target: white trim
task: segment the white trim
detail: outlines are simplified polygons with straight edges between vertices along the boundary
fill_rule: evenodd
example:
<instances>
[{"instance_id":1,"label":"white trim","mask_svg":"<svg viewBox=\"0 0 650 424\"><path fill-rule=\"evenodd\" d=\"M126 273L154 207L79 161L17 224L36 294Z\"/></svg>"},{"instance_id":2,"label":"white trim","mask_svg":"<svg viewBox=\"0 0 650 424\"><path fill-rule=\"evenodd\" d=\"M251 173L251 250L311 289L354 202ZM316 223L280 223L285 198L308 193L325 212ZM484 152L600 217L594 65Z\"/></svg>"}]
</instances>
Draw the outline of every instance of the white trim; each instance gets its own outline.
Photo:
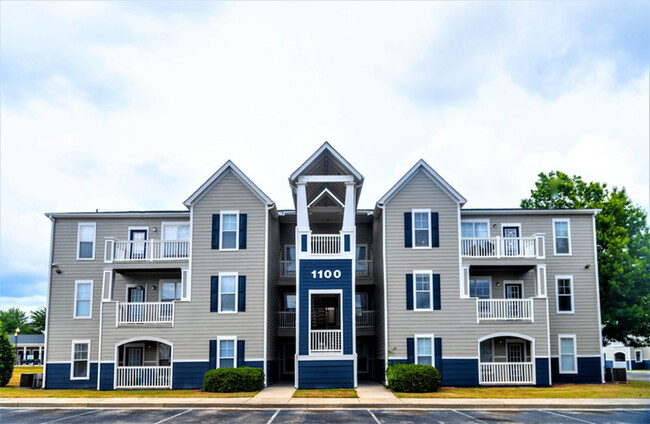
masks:
<instances>
[{"instance_id":1,"label":"white trim","mask_svg":"<svg viewBox=\"0 0 650 424\"><path fill-rule=\"evenodd\" d=\"M471 219L462 219L461 217L460 222L460 236L462 240L462 224L465 223L470 223L474 224L477 223L486 223L487 227L487 238L491 237L491 234L490 219L481 219L477 218ZM477 237L475 233L472 237Z\"/></svg>"},{"instance_id":2,"label":"white trim","mask_svg":"<svg viewBox=\"0 0 650 424\"><path fill-rule=\"evenodd\" d=\"M326 150L329 152L347 168L351 172L354 177L362 182L364 178L346 159L342 156L327 142L326 142L314 153L295 171L291 175L289 179L291 183L303 172L305 168L309 165L322 153Z\"/></svg>"},{"instance_id":3,"label":"white trim","mask_svg":"<svg viewBox=\"0 0 650 424\"><path fill-rule=\"evenodd\" d=\"M94 280L75 280L75 286L73 302L73 319L92 319L94 291ZM89 316L77 316L77 305L78 285L80 284L90 284L90 288L89 311Z\"/></svg>"},{"instance_id":4,"label":"white trim","mask_svg":"<svg viewBox=\"0 0 650 424\"><path fill-rule=\"evenodd\" d=\"M382 263L383 285L383 291L382 295L383 299L384 337L384 371L387 369L389 360L388 349L388 330L388 313L387 290L387 276L386 253L386 214L385 208L382 204L380 207L382 211ZM387 384L385 372L383 382ZM461 260L461 256L459 254L459 264ZM460 247L460 242L458 244Z\"/></svg>"},{"instance_id":5,"label":"white trim","mask_svg":"<svg viewBox=\"0 0 650 424\"><path fill-rule=\"evenodd\" d=\"M335 200L340 206L344 208L346 206L327 188L326 188L319 193L307 206L308 208L312 206L315 202L326 194L327 194ZM300 179L301 180L306 177L301 176ZM351 177L350 180L352 180Z\"/></svg>"},{"instance_id":6,"label":"white trim","mask_svg":"<svg viewBox=\"0 0 650 424\"><path fill-rule=\"evenodd\" d=\"M188 221L163 221L161 223L160 236L160 240L169 240L164 238L165 231L165 227L170 226L188 226L190 229L190 233L191 231L190 222ZM184 241L186 239L177 239L180 241Z\"/></svg>"},{"instance_id":7,"label":"white trim","mask_svg":"<svg viewBox=\"0 0 650 424\"><path fill-rule=\"evenodd\" d=\"M237 363L238 355L237 349L238 345L237 340L237 336L217 336L217 341L216 352L217 356L216 361L216 365L215 363L216 368L220 368L221 352L220 345L221 341L233 341L233 368L237 368L238 362ZM230 359L228 356L224 359Z\"/></svg>"},{"instance_id":8,"label":"white trim","mask_svg":"<svg viewBox=\"0 0 650 424\"><path fill-rule=\"evenodd\" d=\"M559 314L574 314L575 312L574 298L575 298L573 279L573 275L556 275L555 277L556 313ZM567 278L570 282L571 298L571 311L559 311L559 299L560 295L558 289L558 283L560 279L567 280Z\"/></svg>"},{"instance_id":9,"label":"white trim","mask_svg":"<svg viewBox=\"0 0 650 424\"><path fill-rule=\"evenodd\" d=\"M436 366L435 361L435 343L434 334L414 334L414 364L418 364L418 349L418 339L430 339L431 345L431 363L434 368ZM420 356L425 356L424 354Z\"/></svg>"},{"instance_id":10,"label":"white trim","mask_svg":"<svg viewBox=\"0 0 650 424\"><path fill-rule=\"evenodd\" d=\"M190 207L190 236L188 250L189 248L189 258L187 270L187 289L185 290L186 296L183 300L191 302L192 276L193 252L192 254L193 246L193 242L194 236L193 238L194 223L193 214L194 216L193 210L194 211L193 207Z\"/></svg>"},{"instance_id":11,"label":"white trim","mask_svg":"<svg viewBox=\"0 0 650 424\"><path fill-rule=\"evenodd\" d=\"M643 362L643 353L641 349L635 349L634 352L634 361L635 363L639 363ZM637 358L637 353L640 355L638 360Z\"/></svg>"},{"instance_id":12,"label":"white trim","mask_svg":"<svg viewBox=\"0 0 650 424\"><path fill-rule=\"evenodd\" d=\"M517 227L518 229L518 236L516 237L520 238L523 237L522 232L522 227L521 223L501 223L501 232L500 237L505 238L511 238L509 237L505 237L503 233L504 227Z\"/></svg>"},{"instance_id":13,"label":"white trim","mask_svg":"<svg viewBox=\"0 0 650 424\"><path fill-rule=\"evenodd\" d=\"M91 339L85 339L81 340L71 340L71 350L70 373L70 380L89 380L91 372L90 362L91 352ZM87 357L87 372L85 377L74 377L74 365L75 361L74 356L75 350L75 346L80 344L87 344L88 348Z\"/></svg>"},{"instance_id":14,"label":"white trim","mask_svg":"<svg viewBox=\"0 0 650 424\"><path fill-rule=\"evenodd\" d=\"M158 282L158 302L163 302L162 297L162 292L163 292L162 288L163 284L180 284L181 286L181 291L178 299L174 299L171 301L167 300L164 302L177 302L182 300L183 288L182 280L182 276L181 275L181 280L175 279L159 279Z\"/></svg>"},{"instance_id":15,"label":"white trim","mask_svg":"<svg viewBox=\"0 0 650 424\"><path fill-rule=\"evenodd\" d=\"M476 280L488 280L489 294L489 298L487 299L493 299L492 282L492 276L469 276L468 283L467 281L468 298L473 299L471 298L479 299L479 297L477 296L471 296L471 282L473 279L476 283ZM475 287L475 291L476 293L476 289Z\"/></svg>"},{"instance_id":16,"label":"white trim","mask_svg":"<svg viewBox=\"0 0 650 424\"><path fill-rule=\"evenodd\" d=\"M269 247L269 216L271 207L267 206L265 212L265 234L264 243L265 247L264 264L264 313L263 324L264 328L263 333L263 357L264 387L268 386L267 358L268 352L268 307L268 296L269 274L268 270L269 252L268 245ZM278 240L279 238L279 230L278 232Z\"/></svg>"},{"instance_id":17,"label":"white trim","mask_svg":"<svg viewBox=\"0 0 650 424\"><path fill-rule=\"evenodd\" d=\"M116 343L115 346L116 348L126 344L143 341L143 342L150 341L166 344L173 348L173 343L167 340L161 338L149 336L137 336L128 339L124 339Z\"/></svg>"},{"instance_id":18,"label":"white trim","mask_svg":"<svg viewBox=\"0 0 650 424\"><path fill-rule=\"evenodd\" d=\"M523 345L522 356L523 354L523 361L521 362L532 362L532 354L531 357L531 361L526 361L526 354L527 352L526 347L526 343L523 341L517 341L510 339L506 339L505 342L505 352L506 362L512 363L516 363L518 362L510 361L509 358L509 351L508 346L512 344L518 344ZM493 350L493 359L494 357L494 348Z\"/></svg>"},{"instance_id":19,"label":"white trim","mask_svg":"<svg viewBox=\"0 0 650 424\"><path fill-rule=\"evenodd\" d=\"M239 272L221 272L217 274L219 278L218 291L218 314L232 314L238 312L238 298ZM235 281L235 289L234 296L235 294L234 303L234 311L223 311L222 309L223 303L221 298L222 294L223 283L222 277L233 277L234 275Z\"/></svg>"},{"instance_id":20,"label":"white trim","mask_svg":"<svg viewBox=\"0 0 650 424\"><path fill-rule=\"evenodd\" d=\"M320 182L327 183L354 183L354 177L346 175L306 175L298 177L298 183L316 183Z\"/></svg>"},{"instance_id":21,"label":"white trim","mask_svg":"<svg viewBox=\"0 0 650 424\"><path fill-rule=\"evenodd\" d=\"M575 334L571 335L563 334L558 334L558 372L561 374L578 374L577 353L577 339ZM562 368L562 361L561 340L564 339L572 339L573 341L574 371L564 371Z\"/></svg>"},{"instance_id":22,"label":"white trim","mask_svg":"<svg viewBox=\"0 0 650 424\"><path fill-rule=\"evenodd\" d=\"M310 355L312 356L304 355L298 355L297 359L300 361L322 361L326 360L341 361L352 361L356 358L354 354L343 354L339 355L335 354L320 354L316 355Z\"/></svg>"},{"instance_id":23,"label":"white trim","mask_svg":"<svg viewBox=\"0 0 650 424\"><path fill-rule=\"evenodd\" d=\"M552 218L553 234L553 248L554 256L572 256L572 246L571 229L570 218ZM567 235L568 253L557 253L556 231L555 224L559 222L567 222Z\"/></svg>"},{"instance_id":24,"label":"white trim","mask_svg":"<svg viewBox=\"0 0 650 424\"><path fill-rule=\"evenodd\" d=\"M433 270L414 270L412 274L413 276L413 311L433 311ZM430 308L417 308L417 275L429 275L429 292Z\"/></svg>"},{"instance_id":25,"label":"white trim","mask_svg":"<svg viewBox=\"0 0 650 424\"><path fill-rule=\"evenodd\" d=\"M129 284L125 284L125 303L139 303L137 302L130 302L129 297L129 289L132 288L137 288L139 287L143 289L143 299L142 303L148 302L147 301L147 284L145 283L138 284L136 283L127 283Z\"/></svg>"},{"instance_id":26,"label":"white trim","mask_svg":"<svg viewBox=\"0 0 650 424\"><path fill-rule=\"evenodd\" d=\"M77 237L76 256L76 260L80 260L89 261L95 260L95 256L97 240L97 233L96 222L78 222ZM83 226L93 226L93 243L92 256L89 258L80 258L79 254L80 252L80 243L81 241L79 237L80 235L80 228Z\"/></svg>"},{"instance_id":27,"label":"white trim","mask_svg":"<svg viewBox=\"0 0 650 424\"><path fill-rule=\"evenodd\" d=\"M597 312L599 341L602 341L602 325L600 296L599 273L599 268L597 254L596 224L596 215L594 214L592 218L593 230L593 241L594 259L595 281ZM600 354L601 383L605 383L605 362L602 342L600 344L599 342Z\"/></svg>"},{"instance_id":28,"label":"white trim","mask_svg":"<svg viewBox=\"0 0 650 424\"><path fill-rule=\"evenodd\" d=\"M127 230L127 240L130 241L139 241L137 240L132 240L131 237L131 231L146 231L146 238L143 240L145 241L149 240L149 235L150 231L148 226L129 226Z\"/></svg>"},{"instance_id":29,"label":"white trim","mask_svg":"<svg viewBox=\"0 0 650 424\"><path fill-rule=\"evenodd\" d=\"M53 216L49 216L51 223L50 248L49 254L48 273L47 304L46 302L47 307L46 311L50 310L51 302L50 293L51 295L52 278L54 234L54 229L56 220ZM43 388L48 387L46 386L47 372L47 366L48 340L49 320L50 314L46 313L44 339L44 352L42 357L44 366L43 371Z\"/></svg>"},{"instance_id":30,"label":"white trim","mask_svg":"<svg viewBox=\"0 0 650 424\"><path fill-rule=\"evenodd\" d=\"M338 294L339 297L341 343L341 354L327 353L328 356L335 356L338 358L342 355L345 350L344 347L344 331L343 308L344 301L343 298L343 289L308 289L308 323L309 321L308 330L308 350L309 356L312 356L311 342L312 322L312 312L311 308L312 304L312 295L325 294ZM321 355L316 352L314 356L322 359L326 355ZM354 298L353 300L353 310L354 308ZM353 321L353 331L354 329L354 319ZM298 310L298 302L296 306ZM295 321L298 321L297 317ZM353 342L354 344L354 337Z\"/></svg>"},{"instance_id":31,"label":"white trim","mask_svg":"<svg viewBox=\"0 0 650 424\"><path fill-rule=\"evenodd\" d=\"M532 342L533 343L535 342L535 338L520 333L508 332L500 332L496 333L493 333L489 335L484 336L478 339L479 343L486 340L494 338L503 337L521 338ZM531 351L535 351L532 348L531 346Z\"/></svg>"},{"instance_id":32,"label":"white trim","mask_svg":"<svg viewBox=\"0 0 650 424\"><path fill-rule=\"evenodd\" d=\"M429 249L432 247L431 244L432 231L431 212L431 208L426 209L411 209L411 217L412 247L414 249ZM416 246L416 242L415 233L416 230L415 225L415 213L420 214L426 214L427 218L427 246ZM423 228L418 230L423 231Z\"/></svg>"},{"instance_id":33,"label":"white trim","mask_svg":"<svg viewBox=\"0 0 650 424\"><path fill-rule=\"evenodd\" d=\"M219 232L219 251L234 251L239 250L239 230L240 232L239 223L240 210L226 210L224 211L219 211L219 219L220 223ZM223 219L224 215L235 215L236 217L235 243L235 248L223 248L223 233L224 232L223 225ZM227 230L230 232L233 230Z\"/></svg>"},{"instance_id":34,"label":"white trim","mask_svg":"<svg viewBox=\"0 0 650 424\"><path fill-rule=\"evenodd\" d=\"M518 285L520 286L521 294L521 298L519 299L525 299L524 286L525 286L524 281L525 280L503 280L503 299L507 299L507 296L506 285Z\"/></svg>"},{"instance_id":35,"label":"white trim","mask_svg":"<svg viewBox=\"0 0 650 424\"><path fill-rule=\"evenodd\" d=\"M493 215L594 215L598 214L602 209L519 209L515 208L507 209L492 209L488 208L482 209L473 208L471 209L463 209L462 211L463 215L470 216Z\"/></svg>"}]
</instances>

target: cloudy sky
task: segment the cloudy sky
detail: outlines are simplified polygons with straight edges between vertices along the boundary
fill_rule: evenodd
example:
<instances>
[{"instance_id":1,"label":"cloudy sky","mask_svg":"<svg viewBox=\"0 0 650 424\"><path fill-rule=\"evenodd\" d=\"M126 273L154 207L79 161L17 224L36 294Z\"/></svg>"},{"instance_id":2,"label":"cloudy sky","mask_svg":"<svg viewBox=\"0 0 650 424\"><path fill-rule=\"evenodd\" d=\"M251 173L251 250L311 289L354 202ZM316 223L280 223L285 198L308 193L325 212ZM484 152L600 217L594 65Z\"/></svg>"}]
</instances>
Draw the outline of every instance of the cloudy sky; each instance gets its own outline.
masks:
<instances>
[{"instance_id":1,"label":"cloudy sky","mask_svg":"<svg viewBox=\"0 0 650 424\"><path fill-rule=\"evenodd\" d=\"M648 209L649 177L649 1L588 2L348 3L5 2L0 2L0 117L1 121L0 310L16 305L27 310L45 304L50 226L44 212L63 211L182 209L182 201L230 158L282 208L292 207L287 178L326 139L367 178L359 205L370 208L419 158L423 158L469 200L467 207L517 207L533 186L539 172L557 169L627 189L634 201Z\"/></svg>"}]
</instances>

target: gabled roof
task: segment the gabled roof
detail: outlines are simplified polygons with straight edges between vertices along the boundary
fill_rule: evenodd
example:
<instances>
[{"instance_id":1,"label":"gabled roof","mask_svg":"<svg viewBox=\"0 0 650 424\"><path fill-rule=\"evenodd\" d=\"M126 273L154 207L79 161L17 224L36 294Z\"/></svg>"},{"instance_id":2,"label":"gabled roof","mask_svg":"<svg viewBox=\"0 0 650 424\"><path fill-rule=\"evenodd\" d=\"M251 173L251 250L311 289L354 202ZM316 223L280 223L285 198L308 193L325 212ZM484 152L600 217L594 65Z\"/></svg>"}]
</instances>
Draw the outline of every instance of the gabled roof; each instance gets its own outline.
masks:
<instances>
[{"instance_id":1,"label":"gabled roof","mask_svg":"<svg viewBox=\"0 0 650 424\"><path fill-rule=\"evenodd\" d=\"M321 193L312 200L308 207L317 206L335 206L344 207L344 203L340 200L326 187Z\"/></svg>"},{"instance_id":2,"label":"gabled roof","mask_svg":"<svg viewBox=\"0 0 650 424\"><path fill-rule=\"evenodd\" d=\"M427 176L437 185L450 197L462 206L466 203L466 199L461 195L450 185L432 168L421 158L377 203L378 205L382 205L388 202L396 194L416 175L418 171L422 171Z\"/></svg>"},{"instance_id":3,"label":"gabled roof","mask_svg":"<svg viewBox=\"0 0 650 424\"><path fill-rule=\"evenodd\" d=\"M229 169L236 176L243 183L263 202L270 206L275 203L258 187L254 183L230 160L229 160L218 170L197 190L183 203L188 208L202 198L203 196L212 185L223 177Z\"/></svg>"},{"instance_id":4,"label":"gabled roof","mask_svg":"<svg viewBox=\"0 0 650 424\"><path fill-rule=\"evenodd\" d=\"M318 160L322 157L326 157L330 155L335 159L346 173L348 175L353 175L359 185L363 182L364 177L340 154L326 141L317 151L313 154L295 171L291 175L289 179L292 185L298 177L310 168L317 166ZM334 174L331 172L323 172L320 174Z\"/></svg>"}]
</instances>

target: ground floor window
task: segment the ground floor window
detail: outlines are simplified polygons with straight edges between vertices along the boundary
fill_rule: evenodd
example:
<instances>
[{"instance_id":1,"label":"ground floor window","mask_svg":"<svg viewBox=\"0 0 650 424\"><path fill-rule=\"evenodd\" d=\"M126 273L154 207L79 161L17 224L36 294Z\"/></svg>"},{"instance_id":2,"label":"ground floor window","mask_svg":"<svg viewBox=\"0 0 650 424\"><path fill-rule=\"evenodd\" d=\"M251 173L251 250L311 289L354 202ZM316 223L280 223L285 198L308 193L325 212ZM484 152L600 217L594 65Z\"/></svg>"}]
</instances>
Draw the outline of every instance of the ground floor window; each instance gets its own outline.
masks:
<instances>
[{"instance_id":1,"label":"ground floor window","mask_svg":"<svg viewBox=\"0 0 650 424\"><path fill-rule=\"evenodd\" d=\"M636 350L635 353L635 362L642 362L642 351L640 350Z\"/></svg>"},{"instance_id":2,"label":"ground floor window","mask_svg":"<svg viewBox=\"0 0 650 424\"><path fill-rule=\"evenodd\" d=\"M234 368L236 363L235 358L235 352L236 338L219 338L219 353L218 363L220 368Z\"/></svg>"},{"instance_id":3,"label":"ground floor window","mask_svg":"<svg viewBox=\"0 0 650 424\"><path fill-rule=\"evenodd\" d=\"M89 365L90 341L83 340L85 341L72 341L72 360L71 379L89 379Z\"/></svg>"},{"instance_id":4,"label":"ground floor window","mask_svg":"<svg viewBox=\"0 0 650 424\"><path fill-rule=\"evenodd\" d=\"M434 365L433 354L433 335L416 336L415 335L416 355L416 364L428 365L432 366Z\"/></svg>"},{"instance_id":5,"label":"ground floor window","mask_svg":"<svg viewBox=\"0 0 650 424\"><path fill-rule=\"evenodd\" d=\"M576 342L576 335L559 335L559 346L560 360L559 358L560 366L560 373L577 373Z\"/></svg>"}]
</instances>

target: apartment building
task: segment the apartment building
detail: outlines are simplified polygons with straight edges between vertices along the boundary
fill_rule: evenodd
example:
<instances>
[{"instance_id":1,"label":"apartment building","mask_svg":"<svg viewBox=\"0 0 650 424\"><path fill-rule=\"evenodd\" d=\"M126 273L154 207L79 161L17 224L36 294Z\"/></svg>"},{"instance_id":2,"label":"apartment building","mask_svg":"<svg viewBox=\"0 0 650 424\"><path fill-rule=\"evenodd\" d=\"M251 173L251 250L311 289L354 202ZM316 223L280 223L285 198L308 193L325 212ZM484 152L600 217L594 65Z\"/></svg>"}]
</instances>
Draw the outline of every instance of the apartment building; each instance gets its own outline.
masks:
<instances>
[{"instance_id":1,"label":"apartment building","mask_svg":"<svg viewBox=\"0 0 650 424\"><path fill-rule=\"evenodd\" d=\"M425 162L420 161L369 210L356 208L365 178L327 142L288 177L295 210L278 210L274 202L229 160L185 201L182 211L48 213L52 223L45 380L45 388L96 388L100 390L139 388L201 388L204 373L212 368L248 366L263 368L267 384L286 379L300 388L354 387L365 378L383 382L385 366L395 363L431 364L440 370L444 385L546 385L563 382L601 382L603 377L594 210L465 209L466 200Z\"/></svg>"}]
</instances>

